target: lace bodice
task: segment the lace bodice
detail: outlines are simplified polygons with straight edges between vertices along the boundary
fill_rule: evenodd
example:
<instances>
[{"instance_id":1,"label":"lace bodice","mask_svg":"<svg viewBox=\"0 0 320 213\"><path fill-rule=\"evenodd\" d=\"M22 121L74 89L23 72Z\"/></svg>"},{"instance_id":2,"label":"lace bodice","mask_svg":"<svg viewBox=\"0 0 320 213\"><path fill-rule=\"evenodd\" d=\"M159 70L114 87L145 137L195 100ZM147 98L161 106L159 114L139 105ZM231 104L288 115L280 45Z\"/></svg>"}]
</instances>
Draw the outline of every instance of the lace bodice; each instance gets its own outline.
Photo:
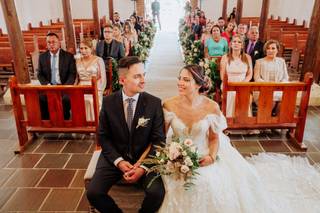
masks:
<instances>
[{"instance_id":1,"label":"lace bodice","mask_svg":"<svg viewBox=\"0 0 320 213\"><path fill-rule=\"evenodd\" d=\"M222 131L227 128L226 120L223 115L212 114L208 114L202 119L194 123L190 129L175 113L164 110L165 123L169 123L172 130L173 135L179 137L183 137L183 138L187 137L193 140L194 144L197 146L198 150L201 155L205 155L209 153L208 144L208 139L209 127L211 130L219 135L223 134ZM170 136L168 136L168 140L170 143Z\"/></svg>"}]
</instances>

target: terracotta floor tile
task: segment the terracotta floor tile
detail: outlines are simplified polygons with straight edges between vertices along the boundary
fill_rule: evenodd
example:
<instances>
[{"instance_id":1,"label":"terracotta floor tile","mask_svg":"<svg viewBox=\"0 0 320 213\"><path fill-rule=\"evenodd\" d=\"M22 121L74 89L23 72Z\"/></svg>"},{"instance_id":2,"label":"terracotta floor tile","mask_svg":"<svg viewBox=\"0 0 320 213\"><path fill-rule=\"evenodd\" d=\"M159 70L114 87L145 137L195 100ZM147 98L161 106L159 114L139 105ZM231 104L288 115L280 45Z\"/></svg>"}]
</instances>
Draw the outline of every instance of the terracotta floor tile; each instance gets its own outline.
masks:
<instances>
[{"instance_id":1,"label":"terracotta floor tile","mask_svg":"<svg viewBox=\"0 0 320 213\"><path fill-rule=\"evenodd\" d=\"M234 140L241 141L239 140L244 140L243 136L240 134L229 134L228 136L232 142Z\"/></svg>"},{"instance_id":2,"label":"terracotta floor tile","mask_svg":"<svg viewBox=\"0 0 320 213\"><path fill-rule=\"evenodd\" d=\"M36 168L63 168L65 164L68 160L70 156L69 154L45 154L44 156L36 166Z\"/></svg>"},{"instance_id":3,"label":"terracotta floor tile","mask_svg":"<svg viewBox=\"0 0 320 213\"><path fill-rule=\"evenodd\" d=\"M84 136L84 134L74 133L63 133L59 135L59 140L81 140Z\"/></svg>"},{"instance_id":4,"label":"terracotta floor tile","mask_svg":"<svg viewBox=\"0 0 320 213\"><path fill-rule=\"evenodd\" d=\"M319 162L320 164L320 152L315 152L313 153L307 153L307 156L311 158L314 162L318 164Z\"/></svg>"},{"instance_id":5,"label":"terracotta floor tile","mask_svg":"<svg viewBox=\"0 0 320 213\"><path fill-rule=\"evenodd\" d=\"M42 169L20 169L16 171L5 184L6 187L34 187L42 177L46 170Z\"/></svg>"},{"instance_id":6,"label":"terracotta floor tile","mask_svg":"<svg viewBox=\"0 0 320 213\"><path fill-rule=\"evenodd\" d=\"M90 154L73 154L71 158L68 162L66 166L66 168L73 169L86 169L90 161L92 155Z\"/></svg>"},{"instance_id":7,"label":"terracotta floor tile","mask_svg":"<svg viewBox=\"0 0 320 213\"><path fill-rule=\"evenodd\" d=\"M298 146L289 141L285 143L290 147L290 149L294 152L305 152L305 150L300 149ZM319 150L312 144L312 143L308 141L304 141L303 143L307 146L307 152L315 152Z\"/></svg>"},{"instance_id":8,"label":"terracotta floor tile","mask_svg":"<svg viewBox=\"0 0 320 213\"><path fill-rule=\"evenodd\" d=\"M54 140L50 140L44 139L44 140L41 144L34 152L35 153L59 153L65 145L68 142L64 141Z\"/></svg>"},{"instance_id":9,"label":"terracotta floor tile","mask_svg":"<svg viewBox=\"0 0 320 213\"><path fill-rule=\"evenodd\" d=\"M251 153L262 152L264 151L260 145L257 141L252 141L248 142L244 141L234 141L232 142L237 149L240 153Z\"/></svg>"},{"instance_id":10,"label":"terracotta floor tile","mask_svg":"<svg viewBox=\"0 0 320 213\"><path fill-rule=\"evenodd\" d=\"M93 142L90 140L72 140L71 142L70 140L62 151L62 153L86 153L90 147Z\"/></svg>"},{"instance_id":11,"label":"terracotta floor tile","mask_svg":"<svg viewBox=\"0 0 320 213\"><path fill-rule=\"evenodd\" d=\"M284 142L280 141L272 140L274 141L259 141L263 148L266 152L291 152L289 148L288 148Z\"/></svg>"},{"instance_id":12,"label":"terracotta floor tile","mask_svg":"<svg viewBox=\"0 0 320 213\"><path fill-rule=\"evenodd\" d=\"M0 119L8 119L12 117L13 115L13 113L12 112L8 112L0 111Z\"/></svg>"},{"instance_id":13,"label":"terracotta floor tile","mask_svg":"<svg viewBox=\"0 0 320 213\"><path fill-rule=\"evenodd\" d=\"M4 129L0 129L0 139L10 139L11 135L13 135L16 130L12 129L10 130Z\"/></svg>"},{"instance_id":14,"label":"terracotta floor tile","mask_svg":"<svg viewBox=\"0 0 320 213\"><path fill-rule=\"evenodd\" d=\"M17 157L6 167L11 168L33 168L36 163L42 158L43 154L22 154L22 155L15 156Z\"/></svg>"},{"instance_id":15,"label":"terracotta floor tile","mask_svg":"<svg viewBox=\"0 0 320 213\"><path fill-rule=\"evenodd\" d=\"M51 193L49 195L41 209L41 211L75 211L83 193L83 189L53 189Z\"/></svg>"},{"instance_id":16,"label":"terracotta floor tile","mask_svg":"<svg viewBox=\"0 0 320 213\"><path fill-rule=\"evenodd\" d=\"M9 199L16 190L16 188L7 188L4 187L0 188L0 210L3 206Z\"/></svg>"},{"instance_id":17,"label":"terracotta floor tile","mask_svg":"<svg viewBox=\"0 0 320 213\"><path fill-rule=\"evenodd\" d=\"M89 201L87 199L85 191L82 196L79 204L77 208L77 211L87 211L88 213L89 207Z\"/></svg>"},{"instance_id":18,"label":"terracotta floor tile","mask_svg":"<svg viewBox=\"0 0 320 213\"><path fill-rule=\"evenodd\" d=\"M267 140L268 138L266 134L264 133L260 133L262 134L251 134L253 135L247 134L243 135L245 141L258 140Z\"/></svg>"},{"instance_id":19,"label":"terracotta floor tile","mask_svg":"<svg viewBox=\"0 0 320 213\"><path fill-rule=\"evenodd\" d=\"M17 190L11 198L5 205L2 210L7 211L37 211L46 197L48 193L51 190L47 189L43 189L27 188L22 188Z\"/></svg>"},{"instance_id":20,"label":"terracotta floor tile","mask_svg":"<svg viewBox=\"0 0 320 213\"><path fill-rule=\"evenodd\" d=\"M16 155L14 153L17 149L18 151L19 144L18 146L18 142L17 140L13 140L5 139L6 140L1 140L0 145L0 156L3 153L12 154L12 156Z\"/></svg>"},{"instance_id":21,"label":"terracotta floor tile","mask_svg":"<svg viewBox=\"0 0 320 213\"><path fill-rule=\"evenodd\" d=\"M77 170L77 172L74 179L71 184L70 187L84 187L84 175L86 171L87 170Z\"/></svg>"},{"instance_id":22,"label":"terracotta floor tile","mask_svg":"<svg viewBox=\"0 0 320 213\"><path fill-rule=\"evenodd\" d=\"M28 145L26 148L26 151L25 149L24 153L33 153L35 149L37 149L43 141L43 140L42 138L39 138L35 139L29 144Z\"/></svg>"},{"instance_id":23,"label":"terracotta floor tile","mask_svg":"<svg viewBox=\"0 0 320 213\"><path fill-rule=\"evenodd\" d=\"M0 186L2 186L14 172L16 170L12 169L0 169Z\"/></svg>"},{"instance_id":24,"label":"terracotta floor tile","mask_svg":"<svg viewBox=\"0 0 320 213\"><path fill-rule=\"evenodd\" d=\"M6 166L14 157L14 154L12 153L1 153L0 156L0 168L2 168Z\"/></svg>"},{"instance_id":25,"label":"terracotta floor tile","mask_svg":"<svg viewBox=\"0 0 320 213\"><path fill-rule=\"evenodd\" d=\"M70 184L76 172L76 170L57 169L49 169L41 181L38 185L38 187L68 187Z\"/></svg>"}]
</instances>

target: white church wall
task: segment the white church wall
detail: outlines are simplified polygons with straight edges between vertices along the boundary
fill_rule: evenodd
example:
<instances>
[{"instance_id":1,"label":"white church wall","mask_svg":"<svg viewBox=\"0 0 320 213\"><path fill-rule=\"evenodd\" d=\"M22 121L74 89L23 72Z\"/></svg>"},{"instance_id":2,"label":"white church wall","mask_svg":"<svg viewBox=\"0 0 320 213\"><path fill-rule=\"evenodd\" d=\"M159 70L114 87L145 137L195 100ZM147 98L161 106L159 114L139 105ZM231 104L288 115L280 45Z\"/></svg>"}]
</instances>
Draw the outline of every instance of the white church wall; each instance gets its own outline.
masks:
<instances>
[{"instance_id":1,"label":"white church wall","mask_svg":"<svg viewBox=\"0 0 320 213\"><path fill-rule=\"evenodd\" d=\"M135 2L131 0L114 0L114 11L116 11L120 14L121 20L124 20L129 18L132 14L134 10L134 4Z\"/></svg>"},{"instance_id":2,"label":"white church wall","mask_svg":"<svg viewBox=\"0 0 320 213\"><path fill-rule=\"evenodd\" d=\"M18 17L20 24L22 30L26 30L28 22L31 22L33 26L38 26L39 22L43 21L44 25L48 23L50 19L56 20L58 18L63 19L62 5L60 0L15 0ZM270 5L269 14L276 16L274 17L280 16L284 19L288 17L292 20L295 17L300 25L305 19L309 25L314 3L314 0L308 0L304 1L298 0L271 0ZM73 18L92 18L91 0L71 0L72 14ZM216 20L221 16L223 0L202 0L201 5L202 9L206 12L207 17L211 20ZM134 2L131 0L114 0L114 11L118 11L120 13L122 20L128 18L134 10ZM243 16L260 16L262 0L244 0L243 5ZM105 15L109 18L108 5L108 0L98 0L99 16L101 17ZM4 33L7 33L3 12L1 7L0 14L0 26ZM237 5L237 0L228 0L227 14L229 15L233 7Z\"/></svg>"}]
</instances>

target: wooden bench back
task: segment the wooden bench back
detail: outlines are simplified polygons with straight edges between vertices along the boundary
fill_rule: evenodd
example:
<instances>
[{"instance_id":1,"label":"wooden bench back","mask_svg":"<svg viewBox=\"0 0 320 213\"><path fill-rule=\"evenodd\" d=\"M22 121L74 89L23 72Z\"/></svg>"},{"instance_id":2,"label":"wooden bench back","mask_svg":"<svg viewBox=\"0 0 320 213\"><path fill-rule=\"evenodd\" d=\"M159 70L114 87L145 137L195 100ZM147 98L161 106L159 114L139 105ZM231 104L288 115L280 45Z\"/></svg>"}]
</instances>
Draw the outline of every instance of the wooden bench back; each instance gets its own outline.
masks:
<instances>
[{"instance_id":1,"label":"wooden bench back","mask_svg":"<svg viewBox=\"0 0 320 213\"><path fill-rule=\"evenodd\" d=\"M92 85L64 85L50 86L18 84L16 78L12 77L9 81L13 106L17 129L19 137L20 147L23 148L28 141L28 136L27 132L69 132L92 133L96 133L98 126L98 111L99 107L96 78L92 78ZM42 120L39 101L39 94L47 95L49 115L50 115L50 120ZM92 95L93 101L94 117L94 121L88 121L86 118L85 95ZM70 120L64 120L62 98L62 94L69 95L71 106L71 113L72 115ZM23 111L21 97L23 95L25 102L25 114Z\"/></svg>"},{"instance_id":2,"label":"wooden bench back","mask_svg":"<svg viewBox=\"0 0 320 213\"><path fill-rule=\"evenodd\" d=\"M313 80L312 73L306 73L305 75L304 82L291 82L285 83L263 82L227 82L227 76L225 76L223 83L223 90L222 111L226 116L227 92L232 91L236 91L235 100L235 111L233 117L227 117L228 129L248 129L271 128L290 128L295 129L295 137L299 143L302 143L304 129L311 87ZM257 114L254 118L248 114L252 93L259 91L258 109ZM283 93L280 107L280 111L276 116L272 116L273 100L273 92L280 91ZM301 100L298 112L296 112L296 101L298 92L301 92Z\"/></svg>"}]
</instances>

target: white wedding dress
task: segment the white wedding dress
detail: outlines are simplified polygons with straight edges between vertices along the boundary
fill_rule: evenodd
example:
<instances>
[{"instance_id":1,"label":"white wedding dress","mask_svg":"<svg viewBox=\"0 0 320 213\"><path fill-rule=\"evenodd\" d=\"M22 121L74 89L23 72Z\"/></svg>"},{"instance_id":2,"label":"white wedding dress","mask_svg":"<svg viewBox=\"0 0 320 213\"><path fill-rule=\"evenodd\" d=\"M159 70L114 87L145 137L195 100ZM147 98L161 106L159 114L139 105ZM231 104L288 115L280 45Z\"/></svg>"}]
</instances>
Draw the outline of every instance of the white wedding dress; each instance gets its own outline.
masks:
<instances>
[{"instance_id":1,"label":"white wedding dress","mask_svg":"<svg viewBox=\"0 0 320 213\"><path fill-rule=\"evenodd\" d=\"M223 115L210 114L196 123L194 123L190 132L190 137L198 148L200 155L208 155L208 129L210 128L219 135L219 148L218 152L219 160L213 164L205 167L202 167L197 170L199 174L193 182L195 185L186 191L183 186L183 182L175 179L169 176L162 176L165 185L166 193L164 201L159 211L161 213L254 213L272 212L297 213L320 213L320 172L313 167L308 163L307 159L299 157L290 157L278 154L271 154L262 153L251 158L245 159L242 156L230 143L229 138L221 132L227 127L225 119ZM165 121L171 124L172 133L176 136L185 136L185 133L189 131L188 127L172 112L165 111ZM171 138L168 134L168 139Z\"/></svg>"}]
</instances>

